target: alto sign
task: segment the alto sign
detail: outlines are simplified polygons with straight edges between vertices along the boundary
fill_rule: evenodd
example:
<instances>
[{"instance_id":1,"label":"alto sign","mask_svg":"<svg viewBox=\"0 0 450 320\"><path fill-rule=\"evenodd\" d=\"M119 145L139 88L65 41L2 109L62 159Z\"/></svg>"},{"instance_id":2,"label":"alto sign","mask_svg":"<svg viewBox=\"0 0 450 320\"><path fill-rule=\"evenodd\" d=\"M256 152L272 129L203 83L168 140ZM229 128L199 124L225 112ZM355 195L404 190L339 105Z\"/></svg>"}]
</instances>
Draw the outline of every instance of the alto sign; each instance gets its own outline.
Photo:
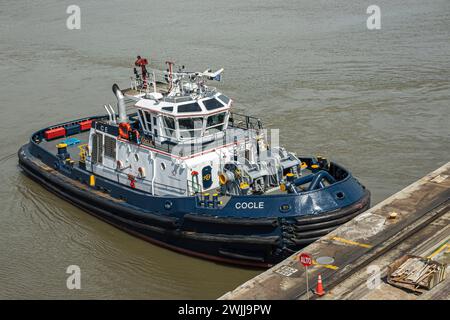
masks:
<instances>
[{"instance_id":1,"label":"alto sign","mask_svg":"<svg viewBox=\"0 0 450 320\"><path fill-rule=\"evenodd\" d=\"M238 202L235 204L235 208L239 210L240 209L264 209L264 202Z\"/></svg>"},{"instance_id":2,"label":"alto sign","mask_svg":"<svg viewBox=\"0 0 450 320\"><path fill-rule=\"evenodd\" d=\"M312 257L307 253L301 253L299 256L299 260L302 265L306 267L311 266L312 264Z\"/></svg>"},{"instance_id":3,"label":"alto sign","mask_svg":"<svg viewBox=\"0 0 450 320\"><path fill-rule=\"evenodd\" d=\"M308 267L312 265L312 256L309 254L305 252L302 252L298 257L299 262L305 267L306 286L307 299L309 300L309 288L308 271Z\"/></svg>"}]
</instances>

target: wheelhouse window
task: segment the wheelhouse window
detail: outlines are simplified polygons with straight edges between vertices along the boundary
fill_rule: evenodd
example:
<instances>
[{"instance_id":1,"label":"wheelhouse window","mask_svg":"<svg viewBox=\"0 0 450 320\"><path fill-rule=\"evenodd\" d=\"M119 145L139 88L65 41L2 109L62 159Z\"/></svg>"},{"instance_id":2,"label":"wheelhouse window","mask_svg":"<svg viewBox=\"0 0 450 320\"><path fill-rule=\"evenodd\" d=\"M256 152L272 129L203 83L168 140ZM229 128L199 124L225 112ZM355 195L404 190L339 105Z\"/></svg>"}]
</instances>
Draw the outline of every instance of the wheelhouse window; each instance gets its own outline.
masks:
<instances>
[{"instance_id":1,"label":"wheelhouse window","mask_svg":"<svg viewBox=\"0 0 450 320\"><path fill-rule=\"evenodd\" d=\"M140 122L143 128L143 130L148 130L147 128L145 119L143 111L140 109L138 109L138 113L140 120Z\"/></svg>"},{"instance_id":2,"label":"wheelhouse window","mask_svg":"<svg viewBox=\"0 0 450 320\"><path fill-rule=\"evenodd\" d=\"M223 129L226 115L226 112L222 112L210 116L207 118L206 129L207 130L209 134L224 130Z\"/></svg>"},{"instance_id":3,"label":"wheelhouse window","mask_svg":"<svg viewBox=\"0 0 450 320\"><path fill-rule=\"evenodd\" d=\"M225 105L229 105L228 104L230 100L227 96L223 95L219 95L218 98L218 99L224 103Z\"/></svg>"},{"instance_id":4,"label":"wheelhouse window","mask_svg":"<svg viewBox=\"0 0 450 320\"><path fill-rule=\"evenodd\" d=\"M181 139L182 138L186 138L199 137L202 135L203 123L203 118L199 117L195 117L197 118L182 118L178 119L179 131Z\"/></svg>"},{"instance_id":5,"label":"wheelhouse window","mask_svg":"<svg viewBox=\"0 0 450 320\"><path fill-rule=\"evenodd\" d=\"M213 110L224 107L224 105L218 100L214 98L206 100L204 100L202 101L205 107L208 111Z\"/></svg>"},{"instance_id":6,"label":"wheelhouse window","mask_svg":"<svg viewBox=\"0 0 450 320\"><path fill-rule=\"evenodd\" d=\"M164 127L165 133L167 137L174 137L175 135L175 121L173 117L169 117L165 116L163 117L164 121Z\"/></svg>"},{"instance_id":7,"label":"wheelhouse window","mask_svg":"<svg viewBox=\"0 0 450 320\"><path fill-rule=\"evenodd\" d=\"M143 112L145 113L145 117L147 122L151 124L151 114L147 111Z\"/></svg>"},{"instance_id":8,"label":"wheelhouse window","mask_svg":"<svg viewBox=\"0 0 450 320\"><path fill-rule=\"evenodd\" d=\"M144 111L145 116L145 120L147 128L146 129L151 132L152 128L151 116L150 112L146 111Z\"/></svg>"},{"instance_id":9,"label":"wheelhouse window","mask_svg":"<svg viewBox=\"0 0 450 320\"><path fill-rule=\"evenodd\" d=\"M187 104L179 105L177 110L179 114L180 113L197 112L201 112L202 110L200 106L196 101L195 103L191 103Z\"/></svg>"}]
</instances>

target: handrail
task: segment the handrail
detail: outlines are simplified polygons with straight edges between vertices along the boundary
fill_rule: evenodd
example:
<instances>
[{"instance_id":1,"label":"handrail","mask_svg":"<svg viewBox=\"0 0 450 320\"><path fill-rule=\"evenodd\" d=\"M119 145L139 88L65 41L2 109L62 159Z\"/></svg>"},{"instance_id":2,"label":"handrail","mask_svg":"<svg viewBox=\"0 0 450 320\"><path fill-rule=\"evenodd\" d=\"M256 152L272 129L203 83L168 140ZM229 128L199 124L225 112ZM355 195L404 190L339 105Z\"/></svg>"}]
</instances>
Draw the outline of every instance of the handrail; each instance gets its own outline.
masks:
<instances>
[{"instance_id":1,"label":"handrail","mask_svg":"<svg viewBox=\"0 0 450 320\"><path fill-rule=\"evenodd\" d=\"M140 74L138 77L134 76L130 76L130 88L137 91L141 94L144 93L150 92L155 89L152 87L154 82L164 84L170 85L169 75L176 76L180 76L176 81L187 81L182 79L188 74L184 72L179 73L175 72L170 73L166 71L162 71L157 69L151 69L150 67L151 73L147 74L151 76L153 74L154 78L149 77L144 81ZM191 95L194 96L209 97L217 93L217 88L210 86L203 86L201 92L192 92ZM176 99L178 96L165 96L163 101L170 101L170 99ZM171 90L167 87L166 93L169 94ZM144 88L144 83L146 84L146 88Z\"/></svg>"},{"instance_id":2,"label":"handrail","mask_svg":"<svg viewBox=\"0 0 450 320\"><path fill-rule=\"evenodd\" d=\"M244 129L258 129L260 130L264 128L260 119L255 117L243 114L232 112L230 112L230 115L229 126ZM241 122L245 122L245 126L242 126L238 124ZM240 120L241 120L237 125L236 123L236 117Z\"/></svg>"},{"instance_id":3,"label":"handrail","mask_svg":"<svg viewBox=\"0 0 450 320\"><path fill-rule=\"evenodd\" d=\"M187 195L192 195L199 194L203 193L202 186L200 183L195 183L195 186L196 184L198 188L196 189L199 191L195 192L194 183L193 181L188 179L187 182Z\"/></svg>"}]
</instances>

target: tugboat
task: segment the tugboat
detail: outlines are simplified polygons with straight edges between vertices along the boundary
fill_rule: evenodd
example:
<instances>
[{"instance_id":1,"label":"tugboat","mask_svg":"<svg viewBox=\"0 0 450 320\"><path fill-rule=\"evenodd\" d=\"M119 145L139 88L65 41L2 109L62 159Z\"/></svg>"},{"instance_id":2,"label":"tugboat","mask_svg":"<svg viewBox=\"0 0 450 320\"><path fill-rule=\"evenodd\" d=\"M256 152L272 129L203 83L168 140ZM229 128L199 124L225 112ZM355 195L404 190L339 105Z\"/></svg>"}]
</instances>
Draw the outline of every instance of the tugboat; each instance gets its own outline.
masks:
<instances>
[{"instance_id":1,"label":"tugboat","mask_svg":"<svg viewBox=\"0 0 450 320\"><path fill-rule=\"evenodd\" d=\"M44 128L32 134L29 142L18 150L19 164L25 173L56 194L97 217L129 233L161 246L190 255L220 262L259 267L269 267L323 236L370 207L370 193L347 169L321 156L299 156L274 143L268 144L268 133L258 118L236 113L232 110L233 100L206 83L221 80L223 69L217 71L189 72L183 66L175 72L173 63L169 61L167 71L149 73L146 68L147 60L139 57L135 64L143 69L141 73L135 68L129 89L121 90L116 83L111 87L117 100L117 110L105 104L106 114L66 122Z\"/></svg>"}]
</instances>

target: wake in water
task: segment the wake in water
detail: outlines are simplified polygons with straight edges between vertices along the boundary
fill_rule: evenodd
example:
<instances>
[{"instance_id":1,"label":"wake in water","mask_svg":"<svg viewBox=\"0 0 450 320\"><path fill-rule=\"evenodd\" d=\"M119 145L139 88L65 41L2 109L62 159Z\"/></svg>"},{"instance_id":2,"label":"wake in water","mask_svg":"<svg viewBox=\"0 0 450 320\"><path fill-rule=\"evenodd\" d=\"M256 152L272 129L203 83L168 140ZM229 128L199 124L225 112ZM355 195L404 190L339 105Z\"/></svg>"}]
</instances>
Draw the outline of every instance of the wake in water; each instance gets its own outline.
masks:
<instances>
[{"instance_id":1,"label":"wake in water","mask_svg":"<svg viewBox=\"0 0 450 320\"><path fill-rule=\"evenodd\" d=\"M5 156L4 156L0 158L0 165L3 162L9 161L8 160L13 158L16 154L16 152L13 153Z\"/></svg>"}]
</instances>

